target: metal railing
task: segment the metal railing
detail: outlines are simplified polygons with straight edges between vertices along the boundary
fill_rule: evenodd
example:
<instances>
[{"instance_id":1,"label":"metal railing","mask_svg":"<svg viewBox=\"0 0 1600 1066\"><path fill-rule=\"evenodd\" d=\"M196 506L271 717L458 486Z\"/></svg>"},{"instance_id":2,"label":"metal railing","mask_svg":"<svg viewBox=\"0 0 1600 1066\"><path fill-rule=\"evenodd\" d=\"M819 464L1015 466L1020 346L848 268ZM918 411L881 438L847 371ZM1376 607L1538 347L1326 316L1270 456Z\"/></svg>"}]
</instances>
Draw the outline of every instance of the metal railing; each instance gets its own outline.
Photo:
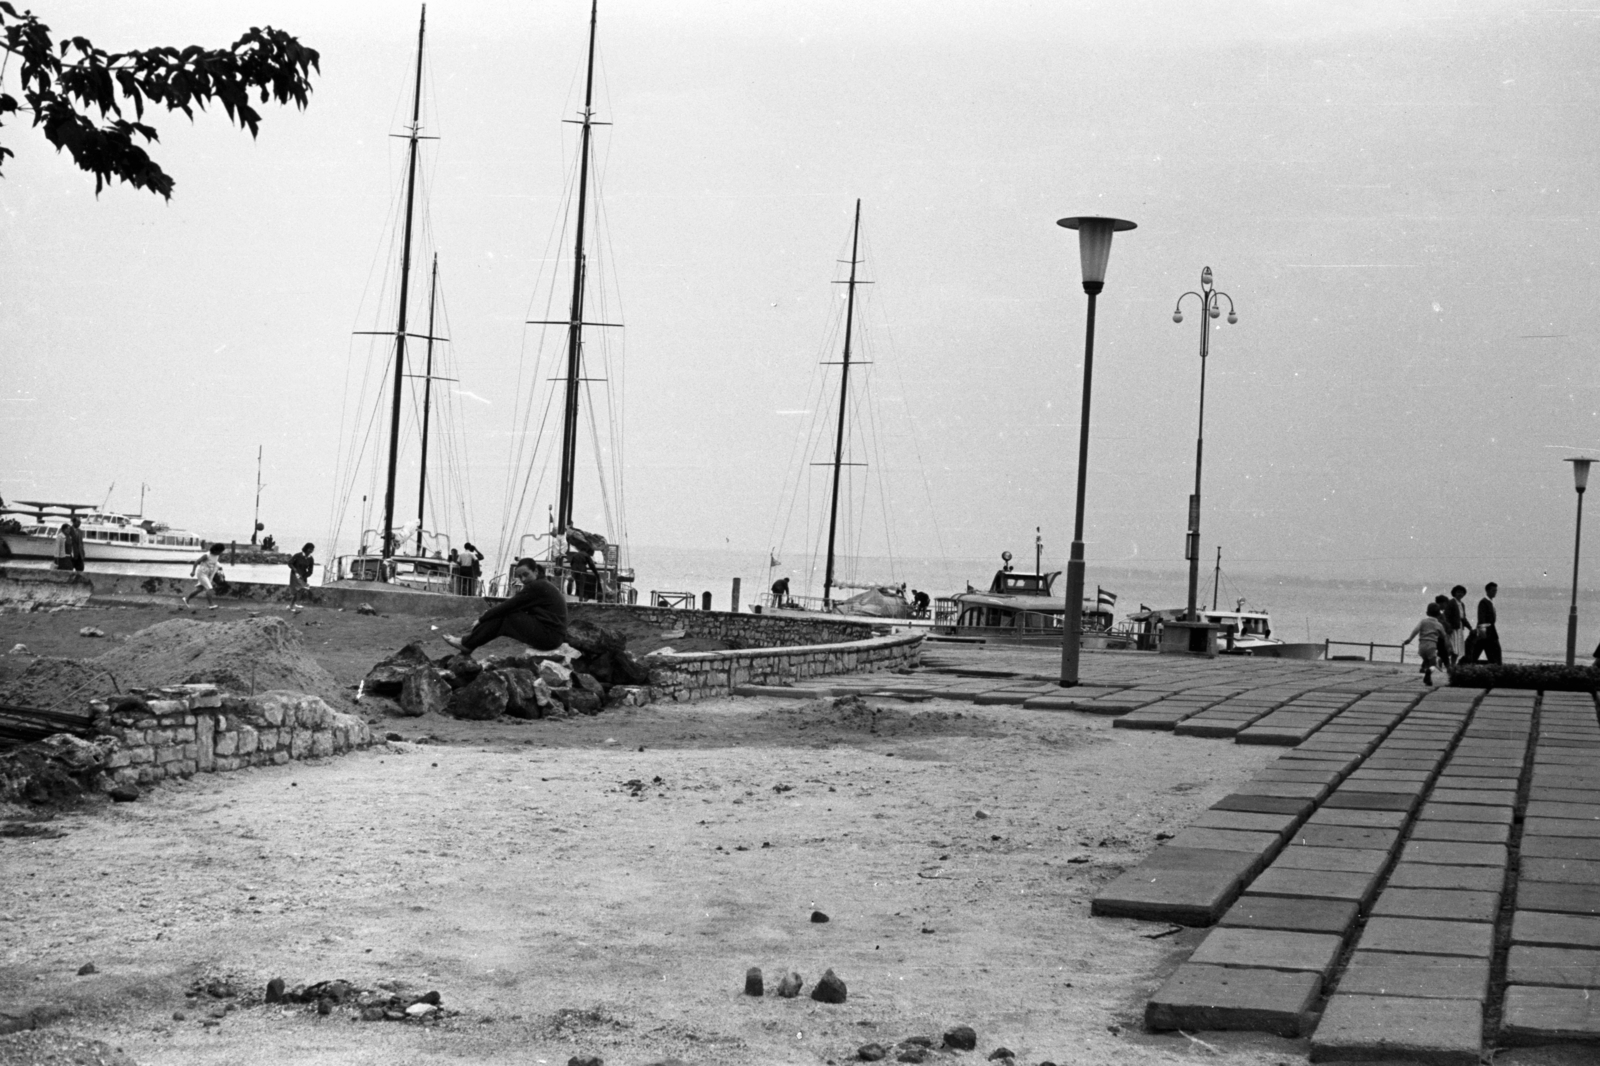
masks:
<instances>
[{"instance_id":1,"label":"metal railing","mask_svg":"<svg viewBox=\"0 0 1600 1066\"><path fill-rule=\"evenodd\" d=\"M698 604L696 593L683 591L662 591L652 590L649 594L649 606L659 608L693 610Z\"/></svg>"},{"instance_id":2,"label":"metal railing","mask_svg":"<svg viewBox=\"0 0 1600 1066\"><path fill-rule=\"evenodd\" d=\"M1331 649L1335 646L1363 648L1368 650L1364 661L1373 662L1390 662L1391 660L1377 658L1375 654L1377 649L1397 649L1399 654L1396 662L1405 663L1405 644L1390 644L1375 642L1367 642L1337 641L1325 638L1324 660L1333 660ZM1347 656L1342 656L1347 660L1355 657Z\"/></svg>"}]
</instances>

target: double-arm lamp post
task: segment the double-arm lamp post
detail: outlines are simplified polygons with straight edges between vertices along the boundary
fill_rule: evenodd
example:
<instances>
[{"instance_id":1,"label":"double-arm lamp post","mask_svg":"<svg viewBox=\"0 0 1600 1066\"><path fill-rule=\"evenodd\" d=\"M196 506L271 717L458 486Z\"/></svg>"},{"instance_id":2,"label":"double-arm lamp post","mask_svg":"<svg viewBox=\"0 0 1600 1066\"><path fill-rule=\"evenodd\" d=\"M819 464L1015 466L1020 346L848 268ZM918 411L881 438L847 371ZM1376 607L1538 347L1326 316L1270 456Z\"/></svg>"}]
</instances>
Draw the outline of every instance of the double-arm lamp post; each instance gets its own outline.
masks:
<instances>
[{"instance_id":1,"label":"double-arm lamp post","mask_svg":"<svg viewBox=\"0 0 1600 1066\"><path fill-rule=\"evenodd\" d=\"M1085 496L1089 437L1096 299L1102 290L1114 232L1132 230L1137 225L1131 221L1097 216L1080 216L1057 220L1060 227L1078 230L1083 289L1088 298L1082 385L1082 402L1077 473L1074 536L1071 544L1065 595L1065 625L1062 652L1061 686L1076 686L1079 682L1079 671L1085 562L1083 544Z\"/></svg>"},{"instance_id":2,"label":"double-arm lamp post","mask_svg":"<svg viewBox=\"0 0 1600 1066\"><path fill-rule=\"evenodd\" d=\"M1229 308L1227 320L1230 324L1238 322L1231 296L1214 289L1211 268L1207 265L1202 271L1200 292L1186 292L1179 297L1173 315L1173 322L1182 323L1182 302L1185 297L1194 296L1201 302L1200 381L1199 426L1197 433L1194 492L1190 499L1185 554L1189 565L1186 621L1199 622L1197 595L1199 574L1201 493L1206 365L1209 352L1209 321L1220 316L1220 301L1226 298Z\"/></svg>"},{"instance_id":3,"label":"double-arm lamp post","mask_svg":"<svg viewBox=\"0 0 1600 1066\"><path fill-rule=\"evenodd\" d=\"M1590 465L1594 460L1590 458L1572 458L1565 460L1573 464L1574 483L1577 495L1577 506L1571 603L1569 613L1566 647L1566 666L1575 666L1577 625L1577 601L1583 494L1586 488Z\"/></svg>"}]
</instances>

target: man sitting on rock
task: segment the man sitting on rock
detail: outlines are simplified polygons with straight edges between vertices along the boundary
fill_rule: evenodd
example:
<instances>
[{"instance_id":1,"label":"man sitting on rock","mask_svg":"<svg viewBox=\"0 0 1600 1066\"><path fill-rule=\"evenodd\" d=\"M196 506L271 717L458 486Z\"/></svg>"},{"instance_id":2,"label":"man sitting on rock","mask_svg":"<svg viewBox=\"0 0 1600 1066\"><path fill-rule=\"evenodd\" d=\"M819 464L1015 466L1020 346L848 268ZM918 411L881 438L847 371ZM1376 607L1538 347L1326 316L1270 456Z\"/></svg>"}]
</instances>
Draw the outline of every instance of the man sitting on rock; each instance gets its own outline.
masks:
<instances>
[{"instance_id":1,"label":"man sitting on rock","mask_svg":"<svg viewBox=\"0 0 1600 1066\"><path fill-rule=\"evenodd\" d=\"M539 650L555 650L565 642L567 634L567 616L566 601L562 592L546 579L545 568L530 558L523 558L514 566L513 579L522 583L522 591L485 611L471 632L464 637L444 635L442 639L451 646L470 656L473 650L499 637L509 637Z\"/></svg>"}]
</instances>

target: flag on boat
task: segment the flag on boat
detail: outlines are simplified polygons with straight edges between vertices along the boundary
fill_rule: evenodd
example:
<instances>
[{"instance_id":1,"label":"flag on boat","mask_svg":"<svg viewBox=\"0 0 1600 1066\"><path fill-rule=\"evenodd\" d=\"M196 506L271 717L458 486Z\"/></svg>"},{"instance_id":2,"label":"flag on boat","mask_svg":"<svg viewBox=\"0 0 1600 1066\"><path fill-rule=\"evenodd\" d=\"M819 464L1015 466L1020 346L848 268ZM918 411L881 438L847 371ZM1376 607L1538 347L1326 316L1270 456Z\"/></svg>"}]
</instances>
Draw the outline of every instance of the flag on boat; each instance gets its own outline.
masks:
<instances>
[{"instance_id":1,"label":"flag on boat","mask_svg":"<svg viewBox=\"0 0 1600 1066\"><path fill-rule=\"evenodd\" d=\"M1115 593L1097 586L1097 606L1113 610L1118 598Z\"/></svg>"},{"instance_id":2,"label":"flag on boat","mask_svg":"<svg viewBox=\"0 0 1600 1066\"><path fill-rule=\"evenodd\" d=\"M769 568L776 568L782 565L781 562L771 550L769 550Z\"/></svg>"}]
</instances>

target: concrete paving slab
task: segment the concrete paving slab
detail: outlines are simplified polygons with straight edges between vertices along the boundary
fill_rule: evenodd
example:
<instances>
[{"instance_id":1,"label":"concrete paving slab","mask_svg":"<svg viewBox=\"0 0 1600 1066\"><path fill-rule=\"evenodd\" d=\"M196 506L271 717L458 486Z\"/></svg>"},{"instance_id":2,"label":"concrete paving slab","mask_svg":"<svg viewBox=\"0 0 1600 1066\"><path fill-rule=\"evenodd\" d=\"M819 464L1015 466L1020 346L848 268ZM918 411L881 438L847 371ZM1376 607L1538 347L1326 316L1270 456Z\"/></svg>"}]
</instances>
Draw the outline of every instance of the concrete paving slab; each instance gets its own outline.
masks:
<instances>
[{"instance_id":1,"label":"concrete paving slab","mask_svg":"<svg viewBox=\"0 0 1600 1066\"><path fill-rule=\"evenodd\" d=\"M1517 944L1594 949L1600 949L1600 916L1553 913L1519 909L1515 913L1512 924L1511 942Z\"/></svg>"},{"instance_id":2,"label":"concrete paving slab","mask_svg":"<svg viewBox=\"0 0 1600 1066\"><path fill-rule=\"evenodd\" d=\"M1290 798L1299 798L1315 801L1320 800L1329 793L1332 787L1331 783L1267 781L1252 780L1244 783L1235 790L1235 795L1251 795Z\"/></svg>"},{"instance_id":3,"label":"concrete paving slab","mask_svg":"<svg viewBox=\"0 0 1600 1066\"><path fill-rule=\"evenodd\" d=\"M1449 804L1511 807L1515 803L1516 793L1514 789L1503 790L1485 789L1462 789L1435 787L1430 795L1430 801Z\"/></svg>"},{"instance_id":4,"label":"concrete paving slab","mask_svg":"<svg viewBox=\"0 0 1600 1066\"><path fill-rule=\"evenodd\" d=\"M1352 901L1261 896L1247 891L1219 918L1218 927L1233 927L1283 930L1344 936L1354 924L1359 912L1357 904Z\"/></svg>"},{"instance_id":5,"label":"concrete paving slab","mask_svg":"<svg viewBox=\"0 0 1600 1066\"><path fill-rule=\"evenodd\" d=\"M1509 1046L1524 1046L1557 1042L1600 1043L1600 996L1594 996L1586 989L1578 989L1511 985L1506 989L1499 1042Z\"/></svg>"},{"instance_id":6,"label":"concrete paving slab","mask_svg":"<svg viewBox=\"0 0 1600 1066\"><path fill-rule=\"evenodd\" d=\"M1528 816L1524 822L1524 833L1542 836L1561 836L1591 838L1600 838L1600 822L1596 821Z\"/></svg>"},{"instance_id":7,"label":"concrete paving slab","mask_svg":"<svg viewBox=\"0 0 1600 1066\"><path fill-rule=\"evenodd\" d=\"M1541 800L1528 802L1526 813L1527 817L1561 818L1600 822L1600 805L1565 803L1555 803Z\"/></svg>"},{"instance_id":8,"label":"concrete paving slab","mask_svg":"<svg viewBox=\"0 0 1600 1066\"><path fill-rule=\"evenodd\" d=\"M1519 767L1500 765L1479 765L1452 760L1446 766L1440 780L1451 778L1465 778L1511 782L1511 787L1515 788L1519 774Z\"/></svg>"},{"instance_id":9,"label":"concrete paving slab","mask_svg":"<svg viewBox=\"0 0 1600 1066\"><path fill-rule=\"evenodd\" d=\"M1156 710L1149 708L1145 708L1116 719L1113 723L1113 728L1156 731L1171 731L1176 724L1195 712L1169 709Z\"/></svg>"},{"instance_id":10,"label":"concrete paving slab","mask_svg":"<svg viewBox=\"0 0 1600 1066\"><path fill-rule=\"evenodd\" d=\"M1337 808L1329 808L1325 806L1316 810L1307 821L1307 825L1353 826L1386 829L1399 829L1405 825L1408 815L1403 811L1390 811Z\"/></svg>"},{"instance_id":11,"label":"concrete paving slab","mask_svg":"<svg viewBox=\"0 0 1600 1066\"><path fill-rule=\"evenodd\" d=\"M1374 769L1364 765L1350 774L1348 780L1354 782L1392 782L1404 784L1425 784L1432 776L1431 772L1420 770Z\"/></svg>"},{"instance_id":12,"label":"concrete paving slab","mask_svg":"<svg viewBox=\"0 0 1600 1066\"><path fill-rule=\"evenodd\" d=\"M1145 1025L1153 1031L1240 1030L1271 1033L1287 1037L1300 1036L1309 1025L1311 1008L1320 993L1321 979L1314 972L1288 973L1277 970L1258 970L1201 965L1190 962L1181 965L1146 1004Z\"/></svg>"},{"instance_id":13,"label":"concrete paving slab","mask_svg":"<svg viewBox=\"0 0 1600 1066\"><path fill-rule=\"evenodd\" d=\"M1600 863L1600 837L1579 837L1532 835L1525 832L1521 842L1520 852L1523 857L1571 859Z\"/></svg>"},{"instance_id":14,"label":"concrete paving slab","mask_svg":"<svg viewBox=\"0 0 1600 1066\"><path fill-rule=\"evenodd\" d=\"M1283 839L1283 834L1267 832L1199 827L1191 825L1177 833L1168 843L1169 847L1209 849L1252 853L1258 857L1258 864L1250 870L1252 874L1266 864L1268 856L1278 848Z\"/></svg>"},{"instance_id":15,"label":"concrete paving slab","mask_svg":"<svg viewBox=\"0 0 1600 1066\"><path fill-rule=\"evenodd\" d=\"M1463 790L1490 790L1503 791L1514 796L1520 786L1516 777L1479 777L1462 775L1458 772L1448 768L1436 778L1434 783L1436 789Z\"/></svg>"},{"instance_id":16,"label":"concrete paving slab","mask_svg":"<svg viewBox=\"0 0 1600 1066\"><path fill-rule=\"evenodd\" d=\"M1541 785L1536 778L1530 786L1529 797L1530 801L1568 803L1593 806L1600 806L1600 789L1578 788L1559 786Z\"/></svg>"},{"instance_id":17,"label":"concrete paving slab","mask_svg":"<svg viewBox=\"0 0 1600 1066\"><path fill-rule=\"evenodd\" d=\"M1290 842L1296 845L1319 847L1375 849L1388 853L1398 844L1399 834L1397 829L1307 823L1295 832Z\"/></svg>"},{"instance_id":18,"label":"concrete paving slab","mask_svg":"<svg viewBox=\"0 0 1600 1066\"><path fill-rule=\"evenodd\" d=\"M1380 893L1371 911L1374 916L1420 918L1488 923L1494 923L1499 911L1501 895L1498 891L1479 891L1402 888L1390 884Z\"/></svg>"},{"instance_id":19,"label":"concrete paving slab","mask_svg":"<svg viewBox=\"0 0 1600 1066\"><path fill-rule=\"evenodd\" d=\"M1333 770L1284 768L1273 765L1264 768L1252 776L1252 781L1298 782L1330 785L1339 779L1341 772Z\"/></svg>"},{"instance_id":20,"label":"concrete paving slab","mask_svg":"<svg viewBox=\"0 0 1600 1066\"><path fill-rule=\"evenodd\" d=\"M1500 892L1505 885L1505 870L1489 867L1440 865L1401 861L1390 872L1388 886L1403 888L1460 890Z\"/></svg>"},{"instance_id":21,"label":"concrete paving slab","mask_svg":"<svg viewBox=\"0 0 1600 1066\"><path fill-rule=\"evenodd\" d=\"M1326 807L1340 809L1386 810L1410 812L1420 803L1420 795L1395 792L1370 792L1348 789L1342 785L1323 801Z\"/></svg>"},{"instance_id":22,"label":"concrete paving slab","mask_svg":"<svg viewBox=\"0 0 1600 1066\"><path fill-rule=\"evenodd\" d=\"M1457 955L1488 959L1493 947L1493 924L1486 922L1480 923L1421 918L1375 916L1369 918L1357 946L1357 950L1388 951L1410 954Z\"/></svg>"},{"instance_id":23,"label":"concrete paving slab","mask_svg":"<svg viewBox=\"0 0 1600 1066\"><path fill-rule=\"evenodd\" d=\"M1231 811L1208 809L1190 823L1190 828L1206 828L1249 831L1279 834L1287 834L1299 820L1293 815L1268 813Z\"/></svg>"},{"instance_id":24,"label":"concrete paving slab","mask_svg":"<svg viewBox=\"0 0 1600 1066\"><path fill-rule=\"evenodd\" d=\"M1519 862L1518 874L1520 883L1532 881L1586 884L1591 885L1600 884L1600 862L1587 862L1579 860L1534 858L1522 857Z\"/></svg>"},{"instance_id":25,"label":"concrete paving slab","mask_svg":"<svg viewBox=\"0 0 1600 1066\"><path fill-rule=\"evenodd\" d=\"M1326 980L1342 947L1342 937L1338 935L1268 929L1219 926L1211 931L1190 957L1189 961L1198 964L1311 972Z\"/></svg>"},{"instance_id":26,"label":"concrete paving slab","mask_svg":"<svg viewBox=\"0 0 1600 1066\"><path fill-rule=\"evenodd\" d=\"M1433 999L1465 999L1483 1003L1487 994L1490 971L1490 959L1455 956L1404 954L1358 950L1352 953L1348 964L1338 981L1338 992L1342 994L1395 995Z\"/></svg>"},{"instance_id":27,"label":"concrete paving slab","mask_svg":"<svg viewBox=\"0 0 1600 1066\"><path fill-rule=\"evenodd\" d=\"M1240 731L1234 738L1237 744L1292 747L1300 743L1314 731L1314 726L1304 728L1280 725L1265 726L1257 724Z\"/></svg>"},{"instance_id":28,"label":"concrete paving slab","mask_svg":"<svg viewBox=\"0 0 1600 1066\"><path fill-rule=\"evenodd\" d=\"M1145 861L1102 888L1091 903L1091 915L1125 917L1187 925L1212 925L1239 892L1245 879L1260 860L1254 853L1197 849L1181 849L1169 847L1158 848Z\"/></svg>"},{"instance_id":29,"label":"concrete paving slab","mask_svg":"<svg viewBox=\"0 0 1600 1066\"><path fill-rule=\"evenodd\" d=\"M1431 800L1424 804L1419 814L1419 820L1449 820L1481 823L1511 825L1513 818L1513 811L1508 807L1454 804L1440 803Z\"/></svg>"},{"instance_id":30,"label":"concrete paving slab","mask_svg":"<svg viewBox=\"0 0 1600 1066\"><path fill-rule=\"evenodd\" d=\"M1377 874L1388 864L1391 852L1385 850L1297 845L1284 847L1272 864L1275 868Z\"/></svg>"},{"instance_id":31,"label":"concrete paving slab","mask_svg":"<svg viewBox=\"0 0 1600 1066\"><path fill-rule=\"evenodd\" d=\"M1505 845L1454 841L1419 840L1413 839L1403 849L1402 858L1408 861L1449 865L1485 866L1503 869L1510 858Z\"/></svg>"},{"instance_id":32,"label":"concrete paving slab","mask_svg":"<svg viewBox=\"0 0 1600 1066\"><path fill-rule=\"evenodd\" d=\"M1377 885L1378 877L1376 873L1367 873L1281 868L1274 864L1249 884L1250 891L1256 895L1332 900L1351 901L1363 906L1371 899Z\"/></svg>"},{"instance_id":33,"label":"concrete paving slab","mask_svg":"<svg viewBox=\"0 0 1600 1066\"><path fill-rule=\"evenodd\" d=\"M1510 827L1504 824L1430 820L1420 819L1411 826L1410 841L1455 841L1494 844L1508 843Z\"/></svg>"},{"instance_id":34,"label":"concrete paving slab","mask_svg":"<svg viewBox=\"0 0 1600 1066\"><path fill-rule=\"evenodd\" d=\"M1230 810L1265 813L1293 814L1297 817L1302 816L1315 806L1315 800L1308 798L1284 797L1240 794L1235 792L1212 805L1212 810Z\"/></svg>"},{"instance_id":35,"label":"concrete paving slab","mask_svg":"<svg viewBox=\"0 0 1600 1066\"><path fill-rule=\"evenodd\" d=\"M1551 882L1519 881L1514 902L1518 911L1531 911L1559 913L1583 916L1600 916L1600 885Z\"/></svg>"},{"instance_id":36,"label":"concrete paving slab","mask_svg":"<svg viewBox=\"0 0 1600 1066\"><path fill-rule=\"evenodd\" d=\"M1507 981L1514 984L1531 985L1545 985L1584 989L1600 989L1600 951L1592 949L1512 944L1507 963Z\"/></svg>"},{"instance_id":37,"label":"concrete paving slab","mask_svg":"<svg viewBox=\"0 0 1600 1066\"><path fill-rule=\"evenodd\" d=\"M1438 1066L1477 1066L1482 1052L1483 1007L1477 1000L1338 994L1331 999L1311 1040L1311 1062L1355 1060L1409 1059Z\"/></svg>"}]
</instances>

